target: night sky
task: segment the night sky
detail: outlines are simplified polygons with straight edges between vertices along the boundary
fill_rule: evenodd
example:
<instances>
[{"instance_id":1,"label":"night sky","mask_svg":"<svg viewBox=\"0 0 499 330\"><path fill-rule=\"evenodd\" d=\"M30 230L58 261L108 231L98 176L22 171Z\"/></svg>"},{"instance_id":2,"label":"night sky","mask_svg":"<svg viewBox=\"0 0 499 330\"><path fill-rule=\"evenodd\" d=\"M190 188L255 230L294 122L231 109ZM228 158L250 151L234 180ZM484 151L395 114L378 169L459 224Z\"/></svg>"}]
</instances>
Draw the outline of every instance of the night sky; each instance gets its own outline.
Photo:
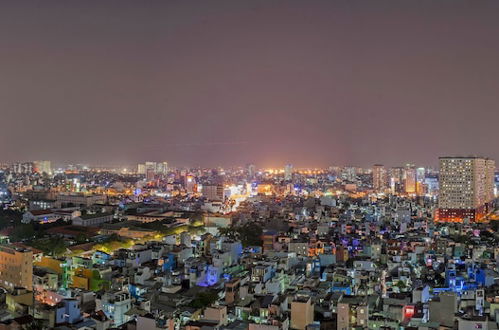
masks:
<instances>
[{"instance_id":1,"label":"night sky","mask_svg":"<svg viewBox=\"0 0 499 330\"><path fill-rule=\"evenodd\" d=\"M235 1L12 1L0 1L0 161L47 159L60 162L82 162L97 165L131 164L147 160L167 161L174 165L202 166L241 165L251 162L261 166L280 166L290 162L298 167L340 165L369 166L374 163L394 165L412 162L418 165L436 165L438 156L478 154L499 159L499 1L293 1L289 0Z\"/></svg>"}]
</instances>

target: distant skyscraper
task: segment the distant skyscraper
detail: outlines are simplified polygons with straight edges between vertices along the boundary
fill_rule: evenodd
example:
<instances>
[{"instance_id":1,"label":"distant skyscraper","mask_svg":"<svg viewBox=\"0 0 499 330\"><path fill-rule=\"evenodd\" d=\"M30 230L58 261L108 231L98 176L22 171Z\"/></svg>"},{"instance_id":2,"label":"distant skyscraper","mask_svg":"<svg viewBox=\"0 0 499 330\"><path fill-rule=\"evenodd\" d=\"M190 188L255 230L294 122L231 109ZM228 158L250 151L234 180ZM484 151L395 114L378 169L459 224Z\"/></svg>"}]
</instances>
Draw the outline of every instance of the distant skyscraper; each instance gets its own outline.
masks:
<instances>
[{"instance_id":1,"label":"distant skyscraper","mask_svg":"<svg viewBox=\"0 0 499 330\"><path fill-rule=\"evenodd\" d=\"M140 174L145 174L149 176L153 177L157 175L167 175L169 170L168 163L166 162L160 162L162 163L149 161L144 163L138 164L137 169L137 173Z\"/></svg>"},{"instance_id":2,"label":"distant skyscraper","mask_svg":"<svg viewBox=\"0 0 499 330\"><path fill-rule=\"evenodd\" d=\"M416 169L416 181L419 182L424 182L426 175L426 171L424 167L421 167Z\"/></svg>"},{"instance_id":3,"label":"distant skyscraper","mask_svg":"<svg viewBox=\"0 0 499 330\"><path fill-rule=\"evenodd\" d=\"M153 168L146 168L146 180L150 181L154 180L156 172L155 172Z\"/></svg>"},{"instance_id":4,"label":"distant skyscraper","mask_svg":"<svg viewBox=\"0 0 499 330\"><path fill-rule=\"evenodd\" d=\"M423 167L421 167L416 169L416 193L419 195L424 195L424 194L426 190L426 181L425 183L426 177L426 169Z\"/></svg>"},{"instance_id":5,"label":"distant skyscraper","mask_svg":"<svg viewBox=\"0 0 499 330\"><path fill-rule=\"evenodd\" d=\"M248 177L253 178L255 175L256 168L254 164L249 164L248 166L247 164L247 169Z\"/></svg>"},{"instance_id":6,"label":"distant skyscraper","mask_svg":"<svg viewBox=\"0 0 499 330\"><path fill-rule=\"evenodd\" d=\"M185 176L184 182L184 186L185 188L187 193L192 193L196 192L196 186L197 186L195 177L191 174L189 174Z\"/></svg>"},{"instance_id":7,"label":"distant skyscraper","mask_svg":"<svg viewBox=\"0 0 499 330\"><path fill-rule=\"evenodd\" d=\"M411 194L416 193L416 170L414 165L408 164L407 164L404 169L405 193Z\"/></svg>"},{"instance_id":8,"label":"distant skyscraper","mask_svg":"<svg viewBox=\"0 0 499 330\"><path fill-rule=\"evenodd\" d=\"M403 184L404 179L403 178L403 174L404 172L402 167L394 167L390 169L389 178L391 193L393 194L400 193L404 191L405 191Z\"/></svg>"},{"instance_id":9,"label":"distant skyscraper","mask_svg":"<svg viewBox=\"0 0 499 330\"><path fill-rule=\"evenodd\" d=\"M472 221L481 220L489 210L489 207L494 198L494 181L495 161L486 158L478 157L440 157L440 163L439 186L439 207L436 216L436 221L457 222L461 222L466 218Z\"/></svg>"},{"instance_id":10,"label":"distant skyscraper","mask_svg":"<svg viewBox=\"0 0 499 330\"><path fill-rule=\"evenodd\" d=\"M16 163L12 165L12 169L13 173L18 174L29 174L33 173L33 163L31 162L27 162L23 163Z\"/></svg>"},{"instance_id":11,"label":"distant skyscraper","mask_svg":"<svg viewBox=\"0 0 499 330\"><path fill-rule=\"evenodd\" d=\"M157 170L157 164L158 163L154 162L148 161L150 162L145 162L146 173L148 170L152 170L155 174Z\"/></svg>"},{"instance_id":12,"label":"distant skyscraper","mask_svg":"<svg viewBox=\"0 0 499 330\"><path fill-rule=\"evenodd\" d=\"M287 182L288 181L292 179L293 168L293 165L289 164L286 164L284 170L284 178Z\"/></svg>"},{"instance_id":13,"label":"distant skyscraper","mask_svg":"<svg viewBox=\"0 0 499 330\"><path fill-rule=\"evenodd\" d=\"M387 182L386 171L384 166L380 164L375 164L372 169L373 185L375 192L383 192L386 190L387 186Z\"/></svg>"},{"instance_id":14,"label":"distant skyscraper","mask_svg":"<svg viewBox=\"0 0 499 330\"><path fill-rule=\"evenodd\" d=\"M166 162L156 163L156 173L162 175L167 175L168 173L168 163Z\"/></svg>"},{"instance_id":15,"label":"distant skyscraper","mask_svg":"<svg viewBox=\"0 0 499 330\"><path fill-rule=\"evenodd\" d=\"M0 203L7 203L11 201L11 197L12 197L10 190L9 190L7 185L4 180L4 176L3 172L0 171Z\"/></svg>"},{"instance_id":16,"label":"distant skyscraper","mask_svg":"<svg viewBox=\"0 0 499 330\"><path fill-rule=\"evenodd\" d=\"M137 173L140 174L146 174L146 169L145 164L141 163L142 164L138 164L137 167Z\"/></svg>"}]
</instances>

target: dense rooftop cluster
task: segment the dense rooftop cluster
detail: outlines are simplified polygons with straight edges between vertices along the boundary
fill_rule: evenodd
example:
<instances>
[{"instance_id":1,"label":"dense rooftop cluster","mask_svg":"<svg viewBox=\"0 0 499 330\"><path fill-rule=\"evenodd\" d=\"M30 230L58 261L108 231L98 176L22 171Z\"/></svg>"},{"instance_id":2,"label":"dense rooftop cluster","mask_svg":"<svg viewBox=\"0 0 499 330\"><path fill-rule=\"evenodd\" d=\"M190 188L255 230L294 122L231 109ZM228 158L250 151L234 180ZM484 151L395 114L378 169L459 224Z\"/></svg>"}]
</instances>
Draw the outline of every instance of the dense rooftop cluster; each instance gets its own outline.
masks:
<instances>
[{"instance_id":1,"label":"dense rooftop cluster","mask_svg":"<svg viewBox=\"0 0 499 330\"><path fill-rule=\"evenodd\" d=\"M75 329L236 329L240 330L319 329L496 329L499 321L498 222L492 208L485 221L435 222L438 195L433 185L438 173L432 170L415 171L413 166L396 168L397 182L392 188L378 164L372 171L348 167L310 170L295 169L288 164L284 170L258 170L253 166L240 169L167 169L165 163L153 172L150 161L140 168L143 173L76 168L54 173L40 172L27 165L4 168L1 186L8 190L0 216L1 238L4 244L0 247L0 327ZM414 180L406 184L408 176L414 172ZM404 177L398 174L399 168L407 172ZM406 191L409 184L415 191Z\"/></svg>"}]
</instances>

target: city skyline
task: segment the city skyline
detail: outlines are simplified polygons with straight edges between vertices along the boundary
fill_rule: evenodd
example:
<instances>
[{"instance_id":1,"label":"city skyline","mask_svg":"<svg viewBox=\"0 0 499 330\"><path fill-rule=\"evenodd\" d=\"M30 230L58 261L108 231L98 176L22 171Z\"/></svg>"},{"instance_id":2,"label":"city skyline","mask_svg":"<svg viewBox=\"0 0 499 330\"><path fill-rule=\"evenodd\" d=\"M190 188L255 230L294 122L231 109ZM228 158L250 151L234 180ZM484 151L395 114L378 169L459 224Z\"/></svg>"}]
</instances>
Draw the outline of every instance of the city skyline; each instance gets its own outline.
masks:
<instances>
[{"instance_id":1,"label":"city skyline","mask_svg":"<svg viewBox=\"0 0 499 330\"><path fill-rule=\"evenodd\" d=\"M293 170L308 169L326 169L334 167L343 168L355 168L367 170L371 169L376 166L381 166L386 169L395 168L402 168L408 165L418 168L422 168L434 170L438 170L438 159L442 157L483 157L478 155L449 155L437 157L437 164L421 164L408 161L408 162L390 165L379 163L368 164L364 166L356 164L330 164L323 166L295 166L295 164L286 163L270 165L260 164L253 162L242 164L232 164L228 165L220 164L212 166L206 166L202 164L189 165L187 164L176 164L175 162L154 160L149 159L130 164L122 164L110 163L104 164L84 162L55 162L51 160L43 160L44 162L48 161L52 169L60 169L74 167L84 167L92 169L136 170L138 166L148 162L158 163L167 162L170 169L186 169L191 168L208 169L225 168L229 169L240 168L246 168L249 166L255 166L255 169L261 170L276 169L280 169L284 171L288 165L292 166ZM34 164L39 161L27 160L1 161L0 165L9 166L17 164Z\"/></svg>"},{"instance_id":2,"label":"city skyline","mask_svg":"<svg viewBox=\"0 0 499 330\"><path fill-rule=\"evenodd\" d=\"M499 150L494 148L495 124L499 119L495 95L499 83L497 34L499 30L499 3L490 1L471 6L465 2L439 3L432 2L396 3L381 1L360 6L354 2L312 1L305 4L298 1L253 2L215 1L209 3L157 2L146 5L135 2L80 2L70 6L56 1L39 5L29 1L2 3L0 36L5 43L0 56L2 79L0 99L3 127L0 133L1 160L48 159L59 162L102 164L131 164L149 159L164 158L188 166L211 166L253 163L269 166L291 163L299 167L355 164L364 168L380 162L388 166L409 162L436 166L438 156L480 154L499 160Z\"/></svg>"},{"instance_id":3,"label":"city skyline","mask_svg":"<svg viewBox=\"0 0 499 330\"><path fill-rule=\"evenodd\" d=\"M461 158L474 157L491 158L486 155L472 154L454 154L450 155L441 155L436 157L434 162L430 164L424 164L411 161L407 161L399 163L389 164L382 162L373 162L370 164L358 164L344 163L342 164L334 163L323 165L305 165L297 166L293 163L288 162L280 163L266 164L255 162L241 163L208 165L204 164L181 164L174 161L176 160L161 160L157 158L151 158L140 160L134 163L121 163L123 164L108 162L109 163L71 162L60 162L46 159L42 162L48 161L53 169L71 166L84 166L89 168L128 169L126 170L135 169L140 165L147 162L160 163L167 163L170 168L217 168L222 167L230 168L247 167L252 165L261 170L275 168L284 170L287 166L291 166L296 169L326 169L332 167L348 168L349 167L367 169L371 169L377 166L381 166L385 168L395 168L402 167L409 165L419 168L438 169L439 165L439 159L443 157L454 157ZM25 159L19 160L1 160L0 164L10 165L14 164L33 163L41 162L39 160Z\"/></svg>"}]
</instances>

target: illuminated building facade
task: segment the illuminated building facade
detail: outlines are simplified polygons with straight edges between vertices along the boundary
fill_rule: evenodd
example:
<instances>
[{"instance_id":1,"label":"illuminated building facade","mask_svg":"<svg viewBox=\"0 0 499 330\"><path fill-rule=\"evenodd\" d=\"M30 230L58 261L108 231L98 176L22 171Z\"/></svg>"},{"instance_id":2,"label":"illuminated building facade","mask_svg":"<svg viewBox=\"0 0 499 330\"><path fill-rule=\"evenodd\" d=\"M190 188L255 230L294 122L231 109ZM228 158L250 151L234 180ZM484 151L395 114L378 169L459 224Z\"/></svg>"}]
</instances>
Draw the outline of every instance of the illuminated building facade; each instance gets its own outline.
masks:
<instances>
[{"instance_id":1,"label":"illuminated building facade","mask_svg":"<svg viewBox=\"0 0 499 330\"><path fill-rule=\"evenodd\" d=\"M284 169L284 178L287 182L288 181L292 179L293 168L293 165L289 164L287 164Z\"/></svg>"},{"instance_id":2,"label":"illuminated building facade","mask_svg":"<svg viewBox=\"0 0 499 330\"><path fill-rule=\"evenodd\" d=\"M353 296L344 295L338 303L337 306L337 313L338 317L337 324L337 330L347 330L352 329L357 327L362 328L367 328L368 322L369 310L369 306L362 302L362 298L357 297Z\"/></svg>"},{"instance_id":3,"label":"illuminated building facade","mask_svg":"<svg viewBox=\"0 0 499 330\"><path fill-rule=\"evenodd\" d=\"M16 174L29 174L33 173L33 163L31 162L25 162L23 163L16 163L12 165L12 172Z\"/></svg>"},{"instance_id":4,"label":"illuminated building facade","mask_svg":"<svg viewBox=\"0 0 499 330\"><path fill-rule=\"evenodd\" d=\"M416 168L413 166L415 165L407 164L404 170L405 184L405 192L409 194L412 194L416 193Z\"/></svg>"},{"instance_id":5,"label":"illuminated building facade","mask_svg":"<svg viewBox=\"0 0 499 330\"><path fill-rule=\"evenodd\" d=\"M166 162L160 162L162 163L157 163L156 168L156 172L163 175L167 175L169 170L168 163Z\"/></svg>"},{"instance_id":6,"label":"illuminated building facade","mask_svg":"<svg viewBox=\"0 0 499 330\"><path fill-rule=\"evenodd\" d=\"M6 184L0 180L0 203L7 203L11 201L12 194L11 193Z\"/></svg>"},{"instance_id":7,"label":"illuminated building facade","mask_svg":"<svg viewBox=\"0 0 499 330\"><path fill-rule=\"evenodd\" d=\"M401 193L404 191L403 181L404 183L403 174L404 172L402 167L394 167L390 169L389 173L390 189L392 194Z\"/></svg>"},{"instance_id":8,"label":"illuminated building facade","mask_svg":"<svg viewBox=\"0 0 499 330\"><path fill-rule=\"evenodd\" d=\"M79 193L64 193L57 195L56 204L58 207L75 206L88 207L100 203L106 203L106 196L104 195L89 194Z\"/></svg>"},{"instance_id":9,"label":"illuminated building facade","mask_svg":"<svg viewBox=\"0 0 499 330\"><path fill-rule=\"evenodd\" d=\"M145 164L138 164L137 167L137 173L140 174L146 174L146 169Z\"/></svg>"},{"instance_id":10,"label":"illuminated building facade","mask_svg":"<svg viewBox=\"0 0 499 330\"><path fill-rule=\"evenodd\" d=\"M484 218L489 209L490 205L494 198L494 181L495 161L486 158L478 157L440 157L440 169L439 186L440 188L438 209L436 215L436 221L455 222L461 222L465 219L472 221L478 221Z\"/></svg>"},{"instance_id":11,"label":"illuminated building facade","mask_svg":"<svg viewBox=\"0 0 499 330\"><path fill-rule=\"evenodd\" d=\"M212 185L214 184L210 185L203 185L201 189L202 194L207 200L212 201L223 201L224 199L224 186L221 184Z\"/></svg>"},{"instance_id":12,"label":"illuminated building facade","mask_svg":"<svg viewBox=\"0 0 499 330\"><path fill-rule=\"evenodd\" d=\"M128 322L132 318L126 314L131 308L131 298L129 292L120 291L118 292L108 292L104 293L102 297L96 299L97 308L103 311L111 320L113 326L118 327Z\"/></svg>"},{"instance_id":13,"label":"illuminated building facade","mask_svg":"<svg viewBox=\"0 0 499 330\"><path fill-rule=\"evenodd\" d=\"M149 177L153 177L156 175L167 175L169 170L168 163L166 162L157 162L147 161L149 162L142 163L137 165L137 173L140 174L145 174L151 176Z\"/></svg>"},{"instance_id":14,"label":"illuminated building facade","mask_svg":"<svg viewBox=\"0 0 499 330\"><path fill-rule=\"evenodd\" d=\"M357 179L357 169L354 167L345 167L342 169L341 176L340 174L341 179L352 182L355 182Z\"/></svg>"},{"instance_id":15,"label":"illuminated building facade","mask_svg":"<svg viewBox=\"0 0 499 330\"><path fill-rule=\"evenodd\" d=\"M21 287L32 291L33 275L33 254L31 250L27 249L13 247L2 245L0 245L0 286L11 291L16 287Z\"/></svg>"},{"instance_id":16,"label":"illuminated building facade","mask_svg":"<svg viewBox=\"0 0 499 330\"><path fill-rule=\"evenodd\" d=\"M426 169L423 167L421 167L416 169L416 194L420 196L425 194L426 190L426 185L425 181L426 177Z\"/></svg>"},{"instance_id":17,"label":"illuminated building facade","mask_svg":"<svg viewBox=\"0 0 499 330\"><path fill-rule=\"evenodd\" d=\"M190 174L189 174L184 177L184 183L185 189L187 193L193 193L197 192L197 184L194 175Z\"/></svg>"},{"instance_id":18,"label":"illuminated building facade","mask_svg":"<svg viewBox=\"0 0 499 330\"><path fill-rule=\"evenodd\" d=\"M375 164L372 169L373 185L373 189L377 192L383 192L387 189L387 184L386 171L384 166L380 164Z\"/></svg>"}]
</instances>

